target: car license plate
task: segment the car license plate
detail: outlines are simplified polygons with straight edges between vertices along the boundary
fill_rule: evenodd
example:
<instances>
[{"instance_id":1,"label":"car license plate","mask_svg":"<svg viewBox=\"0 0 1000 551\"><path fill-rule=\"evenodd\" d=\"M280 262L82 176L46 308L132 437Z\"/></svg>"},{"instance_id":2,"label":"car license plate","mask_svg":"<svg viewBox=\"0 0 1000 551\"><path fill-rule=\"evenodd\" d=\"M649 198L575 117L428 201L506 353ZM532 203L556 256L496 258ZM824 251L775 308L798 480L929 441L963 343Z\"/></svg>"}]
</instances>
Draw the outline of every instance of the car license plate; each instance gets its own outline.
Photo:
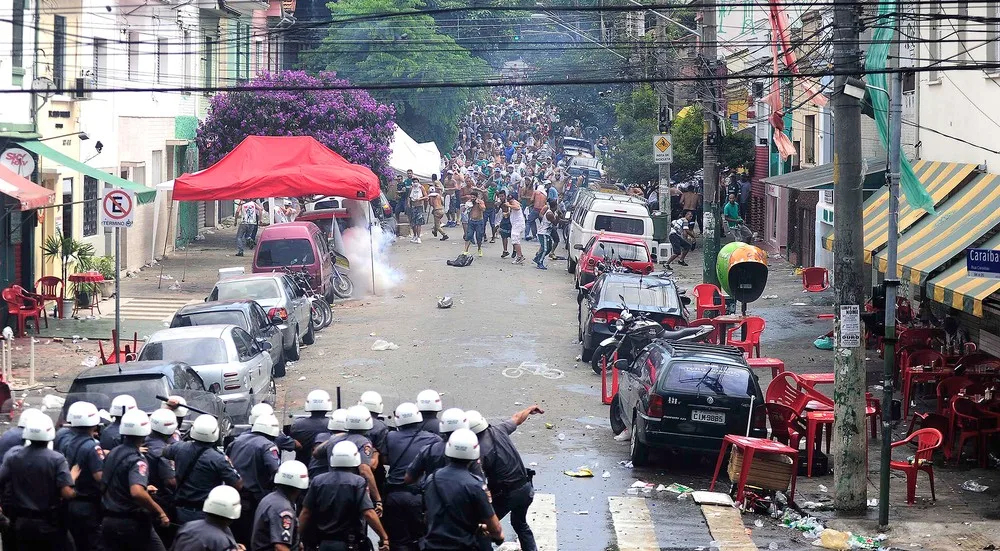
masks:
<instances>
[{"instance_id":1,"label":"car license plate","mask_svg":"<svg viewBox=\"0 0 1000 551\"><path fill-rule=\"evenodd\" d=\"M691 410L691 421L717 424L725 424L725 412L698 410Z\"/></svg>"}]
</instances>

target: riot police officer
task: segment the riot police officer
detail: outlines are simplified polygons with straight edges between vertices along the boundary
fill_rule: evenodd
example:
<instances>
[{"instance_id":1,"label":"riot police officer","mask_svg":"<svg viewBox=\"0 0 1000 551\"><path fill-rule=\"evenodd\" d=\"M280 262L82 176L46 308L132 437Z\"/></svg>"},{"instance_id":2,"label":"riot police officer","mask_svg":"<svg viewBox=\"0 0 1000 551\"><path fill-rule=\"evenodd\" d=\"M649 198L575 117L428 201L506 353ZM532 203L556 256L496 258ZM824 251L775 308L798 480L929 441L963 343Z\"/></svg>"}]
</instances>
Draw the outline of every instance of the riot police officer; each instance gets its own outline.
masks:
<instances>
[{"instance_id":1,"label":"riot police officer","mask_svg":"<svg viewBox=\"0 0 1000 551\"><path fill-rule=\"evenodd\" d=\"M78 549L101 549L100 529L101 525L101 488L104 454L96 438L97 429L101 422L96 406L92 403L80 401L71 404L67 410L66 419L70 427L70 434L61 440L60 445L54 449L65 457L69 465L80 468L75 480L76 497L66 503L66 518L68 527Z\"/></svg>"},{"instance_id":2,"label":"riot police officer","mask_svg":"<svg viewBox=\"0 0 1000 551\"><path fill-rule=\"evenodd\" d=\"M138 407L135 400L131 395L123 394L115 397L112 401L109 413L112 417L113 421L111 425L106 427L101 431L100 440L101 447L105 452L109 452L120 443L120 439L119 434L121 419L125 412Z\"/></svg>"},{"instance_id":3,"label":"riot police officer","mask_svg":"<svg viewBox=\"0 0 1000 551\"><path fill-rule=\"evenodd\" d=\"M480 458L480 450L476 435L467 429L458 429L450 435L445 452L449 464L429 475L422 484L427 521L427 532L421 541L421 549L446 549L466 551L478 550L477 537L478 527L485 523L490 539L497 543L502 543L504 538L499 520L490 503L484 482L469 471L469 466Z\"/></svg>"},{"instance_id":4,"label":"riot police officer","mask_svg":"<svg viewBox=\"0 0 1000 551\"><path fill-rule=\"evenodd\" d=\"M177 508L177 519L180 524L204 518L201 505L213 488L221 484L233 486L237 490L242 488L242 479L227 457L215 448L219 435L218 421L212 416L203 414L196 418L191 426L190 435L193 441L176 442L163 449L162 458L175 461L177 488L175 496L175 504Z\"/></svg>"},{"instance_id":5,"label":"riot police officer","mask_svg":"<svg viewBox=\"0 0 1000 551\"><path fill-rule=\"evenodd\" d=\"M180 431L185 420L189 413L189 409L186 407L187 403L185 398L177 395L171 395L166 402L163 402L162 409L168 409L174 413L177 421L178 433L173 440L177 441L181 439Z\"/></svg>"},{"instance_id":6,"label":"riot police officer","mask_svg":"<svg viewBox=\"0 0 1000 551\"><path fill-rule=\"evenodd\" d=\"M33 408L27 408L22 410L17 422L17 426L3 433L0 437L0 462L11 448L16 446L20 446L24 444L23 431L25 425L30 418L35 415L44 415L40 410Z\"/></svg>"},{"instance_id":7,"label":"riot police officer","mask_svg":"<svg viewBox=\"0 0 1000 551\"><path fill-rule=\"evenodd\" d=\"M333 436L339 436L347 433L346 425L347 413L347 409L337 409L332 412L328 420L328 432L321 433L316 436L313 443L314 448L322 447ZM315 454L310 460L308 467L309 476L313 478L329 470L329 459L325 453Z\"/></svg>"},{"instance_id":8,"label":"riot police officer","mask_svg":"<svg viewBox=\"0 0 1000 551\"><path fill-rule=\"evenodd\" d=\"M361 455L354 442L342 441L334 444L330 458L330 470L313 479L304 501L300 519L300 530L309 545L318 546L320 551L363 551L367 549L367 534L360 521L362 517L380 538L379 549L385 551L389 550L389 539L374 509L374 505L369 496L364 478L358 475L358 468L362 464Z\"/></svg>"},{"instance_id":9,"label":"riot police officer","mask_svg":"<svg viewBox=\"0 0 1000 551\"><path fill-rule=\"evenodd\" d=\"M154 500L169 517L176 518L176 513L174 502L176 487L176 475L173 462L162 457L163 451L166 446L172 443L179 427L176 416L171 409L161 408L153 412L149 417L151 430L144 443L147 449L146 458L148 465L148 484L156 489L152 496ZM174 525L162 526L156 525L156 530L161 540L165 546L169 546L173 540L173 536L176 531Z\"/></svg>"},{"instance_id":10,"label":"riot police officer","mask_svg":"<svg viewBox=\"0 0 1000 551\"><path fill-rule=\"evenodd\" d=\"M418 549L418 543L424 532L424 524L419 486L404 484L406 469L423 449L441 440L437 434L422 430L423 420L417 406L411 403L403 403L398 406L395 413L398 429L388 435L387 440L389 470L387 474L384 518L386 529L390 536L393 550L409 551Z\"/></svg>"},{"instance_id":11,"label":"riot police officer","mask_svg":"<svg viewBox=\"0 0 1000 551\"><path fill-rule=\"evenodd\" d=\"M404 484L413 484L419 482L421 478L430 474L447 465L448 461L445 453L447 444L444 439L424 448L407 467ZM442 413L440 424L440 435L446 439L455 431L461 428L468 429L468 423L465 412L457 408L450 408ZM475 460L470 466L471 472L485 481L485 477L479 461Z\"/></svg>"},{"instance_id":12,"label":"riot police officer","mask_svg":"<svg viewBox=\"0 0 1000 551\"><path fill-rule=\"evenodd\" d=\"M382 498L374 478L373 468L379 464L379 456L377 451L365 435L373 426L369 412L364 406L353 406L347 409L347 416L345 422L346 434L333 435L314 451L314 457L326 457L328 465L332 455L332 448L339 441L350 441L360 450L362 463L358 470L369 484L369 491L377 512L380 516L382 512Z\"/></svg>"},{"instance_id":13,"label":"riot police officer","mask_svg":"<svg viewBox=\"0 0 1000 551\"><path fill-rule=\"evenodd\" d=\"M142 410L134 409L126 412L120 420L120 435L123 442L109 454L105 461L106 477L102 501L105 511L102 527L104 547L109 551L164 551L164 546L153 526L150 516L155 517L157 526L167 526L170 520L167 514L154 500L148 491L150 469L147 460L139 449L151 432L151 420ZM79 549L89 549L78 544Z\"/></svg>"},{"instance_id":14,"label":"riot police officer","mask_svg":"<svg viewBox=\"0 0 1000 551\"><path fill-rule=\"evenodd\" d=\"M257 503L271 490L272 479L277 472L280 464L279 452L273 440L280 432L278 420L272 413L257 417L249 433L245 433L236 438L229 450L229 457L244 483L240 491L242 499L242 516L233 523L231 528L238 542L248 544L251 536Z\"/></svg>"},{"instance_id":15,"label":"riot police officer","mask_svg":"<svg viewBox=\"0 0 1000 551\"><path fill-rule=\"evenodd\" d=\"M305 405L305 411L309 413L309 417L299 417L294 420L290 429L290 435L298 444L296 454L296 460L308 464L313 451L313 443L317 435L327 431L327 413L334 409L329 394L325 391L316 388L308 394Z\"/></svg>"},{"instance_id":16,"label":"riot police officer","mask_svg":"<svg viewBox=\"0 0 1000 551\"><path fill-rule=\"evenodd\" d=\"M257 507L253 522L252 538L249 547L249 551L290 551L298 549L299 535L295 503L299 500L300 495L309 488L309 479L306 466L299 461L288 461L281 465L273 478L274 490L262 499Z\"/></svg>"},{"instance_id":17,"label":"riot police officer","mask_svg":"<svg viewBox=\"0 0 1000 551\"><path fill-rule=\"evenodd\" d=\"M439 424L437 416L443 409L441 399L439 393L431 389L427 389L418 394L416 404L423 418L420 429L437 434L439 433Z\"/></svg>"},{"instance_id":18,"label":"riot police officer","mask_svg":"<svg viewBox=\"0 0 1000 551\"><path fill-rule=\"evenodd\" d=\"M201 508L203 519L190 521L179 529L171 551L241 551L242 547L237 544L229 527L232 522L241 516L241 498L238 491L233 487L222 485L214 488L208 493Z\"/></svg>"},{"instance_id":19,"label":"riot police officer","mask_svg":"<svg viewBox=\"0 0 1000 551\"><path fill-rule=\"evenodd\" d=\"M526 518L527 511L533 501L534 491L532 479L534 472L526 468L509 435L531 415L545 413L536 404L516 413L509 419L495 425L487 423L478 412L467 412L470 428L478 437L481 448L482 465L487 478L493 506L498 518L511 514L511 525L517 535L522 551L536 551L534 537Z\"/></svg>"},{"instance_id":20,"label":"riot police officer","mask_svg":"<svg viewBox=\"0 0 1000 551\"><path fill-rule=\"evenodd\" d=\"M386 445L386 437L390 429L380 417L384 410L384 405L381 395L374 391L366 391L361 396L358 404L368 409L371 414L373 426L365 435L371 442L381 457L385 457L387 452ZM377 467L374 471L374 475L380 495L385 493L385 484L386 470L384 461L380 461Z\"/></svg>"},{"instance_id":21,"label":"riot police officer","mask_svg":"<svg viewBox=\"0 0 1000 551\"><path fill-rule=\"evenodd\" d=\"M73 480L65 456L47 448L54 438L55 430L51 419L46 414L30 417L25 425L23 435L27 442L25 446L10 453L0 468L0 492L10 495L11 513L15 519L14 526L19 549L60 551L70 548L67 532L58 512L60 499L72 499L76 494L73 488Z\"/></svg>"},{"instance_id":22,"label":"riot police officer","mask_svg":"<svg viewBox=\"0 0 1000 551\"><path fill-rule=\"evenodd\" d=\"M266 402L262 402L252 406L249 416L249 423L251 427L259 416L264 415L274 414L274 410L272 406ZM279 432L279 435L275 438L274 442L280 451L296 452L296 441L287 435ZM280 418L279 425L280 427Z\"/></svg>"}]
</instances>

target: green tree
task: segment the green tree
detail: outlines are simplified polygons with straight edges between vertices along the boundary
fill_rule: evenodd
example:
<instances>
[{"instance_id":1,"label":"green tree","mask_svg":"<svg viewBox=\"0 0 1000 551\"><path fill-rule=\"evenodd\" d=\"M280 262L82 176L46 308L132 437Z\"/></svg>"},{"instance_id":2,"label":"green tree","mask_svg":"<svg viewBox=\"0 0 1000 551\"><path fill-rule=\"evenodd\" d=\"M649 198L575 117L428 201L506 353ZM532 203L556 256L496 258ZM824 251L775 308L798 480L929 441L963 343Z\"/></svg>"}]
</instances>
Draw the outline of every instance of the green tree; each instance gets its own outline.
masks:
<instances>
[{"instance_id":1,"label":"green tree","mask_svg":"<svg viewBox=\"0 0 1000 551\"><path fill-rule=\"evenodd\" d=\"M386 15L425 8L422 0L342 0L328 4L335 21L320 47L305 56L304 64L310 71L329 70L356 83L400 83L409 85L403 88L371 91L372 97L395 106L397 123L418 141L435 141L442 151L451 150L458 121L467 110L468 102L483 98L483 89L458 87L432 88L420 86L425 83L452 82L480 82L490 77L491 70L483 60L473 56L450 36L436 32L434 19L427 15L403 15L391 17Z\"/></svg>"},{"instance_id":2,"label":"green tree","mask_svg":"<svg viewBox=\"0 0 1000 551\"><path fill-rule=\"evenodd\" d=\"M674 161L671 167L672 177L677 180L687 180L704 168L703 145L704 120L701 106L694 105L680 111L674 120L671 128L674 150ZM729 121L725 119L726 133L718 147L720 165L725 169L735 169L741 167L751 171L754 161L754 134L750 131L736 132Z\"/></svg>"},{"instance_id":3,"label":"green tree","mask_svg":"<svg viewBox=\"0 0 1000 551\"><path fill-rule=\"evenodd\" d=\"M657 99L650 85L641 85L624 101L617 104L616 109L617 125L621 138L614 148L609 163L609 170L612 177L627 184L644 186L650 182L658 182L658 167L653 161L651 138L656 132L658 123L657 114Z\"/></svg>"}]
</instances>

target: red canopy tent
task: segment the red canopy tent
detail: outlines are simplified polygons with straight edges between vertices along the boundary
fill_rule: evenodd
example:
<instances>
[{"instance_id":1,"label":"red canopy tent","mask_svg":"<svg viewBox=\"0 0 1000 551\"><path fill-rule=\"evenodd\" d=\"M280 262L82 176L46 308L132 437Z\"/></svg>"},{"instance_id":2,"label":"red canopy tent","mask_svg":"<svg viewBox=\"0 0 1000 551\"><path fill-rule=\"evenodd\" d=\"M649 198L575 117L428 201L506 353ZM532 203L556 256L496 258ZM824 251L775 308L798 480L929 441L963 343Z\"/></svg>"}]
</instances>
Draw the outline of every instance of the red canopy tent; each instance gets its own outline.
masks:
<instances>
[{"instance_id":1,"label":"red canopy tent","mask_svg":"<svg viewBox=\"0 0 1000 551\"><path fill-rule=\"evenodd\" d=\"M194 174L185 174L175 180L173 201L203 201L252 198L287 197L318 194L370 201L378 197L380 193L378 178L369 168L351 163L310 136L285 137L249 136L212 167Z\"/></svg>"}]
</instances>

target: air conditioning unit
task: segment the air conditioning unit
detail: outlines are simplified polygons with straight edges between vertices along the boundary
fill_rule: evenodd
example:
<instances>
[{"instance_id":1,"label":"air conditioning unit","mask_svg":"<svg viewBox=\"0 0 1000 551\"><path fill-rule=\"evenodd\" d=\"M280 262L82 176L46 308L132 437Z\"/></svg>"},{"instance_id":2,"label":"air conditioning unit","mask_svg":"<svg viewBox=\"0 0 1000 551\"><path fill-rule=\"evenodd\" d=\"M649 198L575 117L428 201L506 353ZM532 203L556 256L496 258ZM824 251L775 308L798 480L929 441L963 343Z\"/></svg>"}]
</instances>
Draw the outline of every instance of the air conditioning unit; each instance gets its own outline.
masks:
<instances>
[{"instance_id":1,"label":"air conditioning unit","mask_svg":"<svg viewBox=\"0 0 1000 551\"><path fill-rule=\"evenodd\" d=\"M86 100L92 98L92 94L93 82L92 78L84 77L79 77L75 79L75 86L70 96L75 100Z\"/></svg>"},{"instance_id":2,"label":"air conditioning unit","mask_svg":"<svg viewBox=\"0 0 1000 551\"><path fill-rule=\"evenodd\" d=\"M88 84L92 85L96 83L97 79L96 72L92 69L88 68L84 68L80 70L79 78L84 80Z\"/></svg>"}]
</instances>

